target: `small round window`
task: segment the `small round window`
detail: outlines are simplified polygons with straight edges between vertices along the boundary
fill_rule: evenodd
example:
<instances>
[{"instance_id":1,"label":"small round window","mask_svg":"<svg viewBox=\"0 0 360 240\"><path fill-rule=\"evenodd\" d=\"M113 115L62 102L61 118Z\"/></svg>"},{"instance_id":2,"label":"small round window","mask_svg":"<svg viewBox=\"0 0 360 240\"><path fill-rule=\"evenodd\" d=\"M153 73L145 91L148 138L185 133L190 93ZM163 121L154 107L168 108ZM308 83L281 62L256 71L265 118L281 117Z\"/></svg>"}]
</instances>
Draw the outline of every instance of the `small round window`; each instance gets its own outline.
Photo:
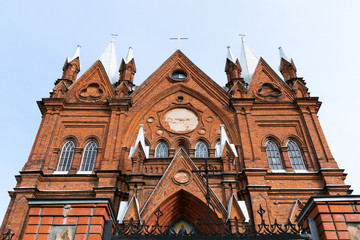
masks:
<instances>
[{"instance_id":1,"label":"small round window","mask_svg":"<svg viewBox=\"0 0 360 240\"><path fill-rule=\"evenodd\" d=\"M184 81L182 80L186 79L187 76L185 72L180 70L176 70L178 71L174 71L171 76L174 80L179 81Z\"/></svg>"}]
</instances>

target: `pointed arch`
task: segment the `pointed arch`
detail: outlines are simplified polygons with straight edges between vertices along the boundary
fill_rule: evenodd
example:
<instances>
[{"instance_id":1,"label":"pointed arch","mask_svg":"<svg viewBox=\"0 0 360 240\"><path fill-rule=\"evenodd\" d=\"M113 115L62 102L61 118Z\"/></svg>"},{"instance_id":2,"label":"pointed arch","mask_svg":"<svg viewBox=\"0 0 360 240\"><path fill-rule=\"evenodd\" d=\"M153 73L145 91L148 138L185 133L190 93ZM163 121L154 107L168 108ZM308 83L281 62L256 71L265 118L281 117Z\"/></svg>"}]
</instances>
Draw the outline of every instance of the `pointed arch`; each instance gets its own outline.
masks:
<instances>
[{"instance_id":1,"label":"pointed arch","mask_svg":"<svg viewBox=\"0 0 360 240\"><path fill-rule=\"evenodd\" d=\"M183 85L175 85L175 86L165 89L161 92L160 92L144 105L141 109L151 109L159 102L165 98L177 92L183 92L188 94L194 97L205 105L216 114L219 118L221 122L223 122L227 129L234 129L234 131L229 131L229 137L232 141L232 142L236 143L240 141L239 136L236 132L237 126L232 123L229 119L228 115L220 108L201 93L193 89L187 87ZM133 137L132 131L139 123L143 117L148 111L139 111L134 117L127 131L124 136L124 141L127 142L131 141ZM133 94L138 94L137 89L136 93Z\"/></svg>"},{"instance_id":2,"label":"pointed arch","mask_svg":"<svg viewBox=\"0 0 360 240\"><path fill-rule=\"evenodd\" d=\"M205 203L197 197L189 192L185 190L181 189L173 194L163 201L155 211L159 208L163 214L159 221L159 225L168 225L170 221L173 225L174 224L181 220L184 220L192 224L199 218L201 223L204 220L207 214L207 211L203 210L207 207ZM153 212L150 217L146 222L150 225L155 223L156 217ZM210 208L210 213L211 217L215 220L219 219L216 213Z\"/></svg>"},{"instance_id":3,"label":"pointed arch","mask_svg":"<svg viewBox=\"0 0 360 240\"><path fill-rule=\"evenodd\" d=\"M190 142L188 141L189 140L183 137L180 137L175 140L173 148L175 149L175 152L177 152L182 148L187 153L189 153L190 146Z\"/></svg>"}]
</instances>

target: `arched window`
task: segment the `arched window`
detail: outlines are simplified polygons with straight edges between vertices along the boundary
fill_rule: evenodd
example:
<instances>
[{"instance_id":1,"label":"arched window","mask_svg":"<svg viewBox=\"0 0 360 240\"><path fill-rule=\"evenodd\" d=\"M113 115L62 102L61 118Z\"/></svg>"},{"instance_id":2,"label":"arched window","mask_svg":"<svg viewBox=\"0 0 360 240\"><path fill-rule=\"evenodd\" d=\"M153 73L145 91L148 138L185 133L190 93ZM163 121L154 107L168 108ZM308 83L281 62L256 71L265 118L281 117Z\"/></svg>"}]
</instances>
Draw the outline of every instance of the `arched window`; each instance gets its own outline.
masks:
<instances>
[{"instance_id":1,"label":"arched window","mask_svg":"<svg viewBox=\"0 0 360 240\"><path fill-rule=\"evenodd\" d=\"M290 157L291 164L294 170L306 170L306 168L302 157L301 152L296 142L292 140L289 140L287 144L289 159Z\"/></svg>"},{"instance_id":2,"label":"arched window","mask_svg":"<svg viewBox=\"0 0 360 240\"><path fill-rule=\"evenodd\" d=\"M163 142L161 142L156 146L155 153L155 157L158 158L164 158L168 157L168 149L167 145Z\"/></svg>"},{"instance_id":3,"label":"arched window","mask_svg":"<svg viewBox=\"0 0 360 240\"><path fill-rule=\"evenodd\" d=\"M266 144L266 151L269 163L271 170L282 170L283 168L282 164L279 150L277 146L273 141L269 140Z\"/></svg>"},{"instance_id":4,"label":"arched window","mask_svg":"<svg viewBox=\"0 0 360 240\"><path fill-rule=\"evenodd\" d=\"M75 145L73 141L67 141L63 146L60 156L58 165L56 171L61 172L68 172L70 169L74 153L74 151Z\"/></svg>"},{"instance_id":5,"label":"arched window","mask_svg":"<svg viewBox=\"0 0 360 240\"><path fill-rule=\"evenodd\" d=\"M90 141L90 142L86 144L84 151L80 168L80 172L90 172L93 170L97 152L97 145L94 141Z\"/></svg>"},{"instance_id":6,"label":"arched window","mask_svg":"<svg viewBox=\"0 0 360 240\"><path fill-rule=\"evenodd\" d=\"M208 150L206 144L203 142L201 141L197 143L195 147L195 157L208 157Z\"/></svg>"},{"instance_id":7,"label":"arched window","mask_svg":"<svg viewBox=\"0 0 360 240\"><path fill-rule=\"evenodd\" d=\"M218 141L215 146L215 157L220 157L221 149L220 150L221 145L220 141Z\"/></svg>"}]
</instances>

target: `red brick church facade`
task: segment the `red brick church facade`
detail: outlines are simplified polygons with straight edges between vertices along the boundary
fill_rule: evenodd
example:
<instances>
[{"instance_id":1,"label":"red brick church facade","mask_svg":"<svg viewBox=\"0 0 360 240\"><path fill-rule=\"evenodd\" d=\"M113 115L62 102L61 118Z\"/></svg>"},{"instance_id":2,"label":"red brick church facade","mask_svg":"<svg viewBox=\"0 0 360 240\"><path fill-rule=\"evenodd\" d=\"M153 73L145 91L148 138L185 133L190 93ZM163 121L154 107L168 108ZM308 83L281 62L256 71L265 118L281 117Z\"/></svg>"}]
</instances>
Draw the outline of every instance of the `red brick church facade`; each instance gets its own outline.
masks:
<instances>
[{"instance_id":1,"label":"red brick church facade","mask_svg":"<svg viewBox=\"0 0 360 240\"><path fill-rule=\"evenodd\" d=\"M128 56L121 62L119 74L113 75L112 63L103 59L114 52L112 41L103 58L97 61L79 78L80 62L78 53L64 63L62 78L57 80L49 98L43 98L38 104L43 118L28 160L16 179L18 184L10 194L11 200L1 228L2 232L11 229L15 239L54 239L61 234L68 234L70 239L102 239L105 220L137 221L151 224L155 222L154 213L159 207L164 214L162 224L182 222L191 223L201 215L201 210L205 203L206 183L201 174L195 172L206 161L216 172L209 174L210 200L214 208L214 215L226 221L252 222L256 224L261 220L256 213L260 205L266 210L265 219L271 223L275 218L280 223L303 221L300 217L307 214L315 219L321 239L350 239L346 223L357 220L359 207L356 200L352 200L353 205L346 201L351 191L344 183L345 177L344 170L339 169L331 153L317 116L321 104L317 97L310 96L304 80L297 76L294 62L282 53L280 68L283 79L260 57L252 73L250 63L244 64L233 58L229 48L225 69L228 82L223 88L203 72L178 49L151 75L139 87L132 83L136 70L131 48ZM346 198L333 203L342 205L335 214L342 215L342 231L333 218L326 220L321 214L332 215L328 200L324 203L330 210L324 210L316 200L304 213L305 205L311 197L315 198L322 195L340 195ZM346 219L345 208L353 215L353 220ZM249 53L247 45L244 41L243 49ZM69 226L65 233L60 226ZM335 233L336 237L328 233L329 228ZM328 226L331 222L336 230Z\"/></svg>"}]
</instances>

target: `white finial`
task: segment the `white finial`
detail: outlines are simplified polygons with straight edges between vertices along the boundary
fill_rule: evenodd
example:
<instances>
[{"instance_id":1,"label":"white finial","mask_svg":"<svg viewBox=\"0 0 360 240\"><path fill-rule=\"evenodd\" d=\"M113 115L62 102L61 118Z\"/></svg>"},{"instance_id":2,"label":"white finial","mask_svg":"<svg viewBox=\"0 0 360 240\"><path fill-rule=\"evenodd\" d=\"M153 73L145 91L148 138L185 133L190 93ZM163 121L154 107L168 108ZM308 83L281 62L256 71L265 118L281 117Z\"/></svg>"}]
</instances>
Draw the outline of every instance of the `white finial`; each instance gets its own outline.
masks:
<instances>
[{"instance_id":1,"label":"white finial","mask_svg":"<svg viewBox=\"0 0 360 240\"><path fill-rule=\"evenodd\" d=\"M116 83L114 82L118 81L119 76L118 75L118 70L119 66L117 61L115 45L115 38L113 33L113 37L111 41L105 50L102 54L99 59L102 63L109 78L111 82L112 83Z\"/></svg>"},{"instance_id":2,"label":"white finial","mask_svg":"<svg viewBox=\"0 0 360 240\"><path fill-rule=\"evenodd\" d=\"M285 54L282 48L281 47L277 48L279 49L280 58L280 62L282 58L289 62L290 64L291 60L291 59L288 58Z\"/></svg>"},{"instance_id":3,"label":"white finial","mask_svg":"<svg viewBox=\"0 0 360 240\"><path fill-rule=\"evenodd\" d=\"M243 34L238 34L241 36L242 42L242 48L240 58L240 65L242 69L242 78L243 76L245 82L249 84L251 80L257 66L259 60L258 59L251 49L247 45Z\"/></svg>"},{"instance_id":4,"label":"white finial","mask_svg":"<svg viewBox=\"0 0 360 240\"><path fill-rule=\"evenodd\" d=\"M226 48L228 49L227 52L227 59L228 59L234 63L235 63L235 59L231 51L231 47L229 46Z\"/></svg>"},{"instance_id":5,"label":"white finial","mask_svg":"<svg viewBox=\"0 0 360 240\"><path fill-rule=\"evenodd\" d=\"M80 57L80 50L81 46L79 45L77 45L76 52L75 50L74 54L72 58L67 58L67 61L70 62L74 60L75 58Z\"/></svg>"},{"instance_id":6,"label":"white finial","mask_svg":"<svg viewBox=\"0 0 360 240\"><path fill-rule=\"evenodd\" d=\"M134 58L133 55L133 51L132 47L129 47L129 49L127 55L125 59L125 63L127 64L128 63Z\"/></svg>"},{"instance_id":7,"label":"white finial","mask_svg":"<svg viewBox=\"0 0 360 240\"><path fill-rule=\"evenodd\" d=\"M225 129L225 125L220 125L220 151L219 156L221 156L224 149L224 148L226 141L229 145L235 156L236 157L238 157L237 152L235 146L235 145L230 143L227 135Z\"/></svg>"},{"instance_id":8,"label":"white finial","mask_svg":"<svg viewBox=\"0 0 360 240\"><path fill-rule=\"evenodd\" d=\"M144 126L143 124L140 124L140 128L136 139L135 144L134 146L130 148L129 158L131 158L134 153L134 152L140 143L143 148L146 158L149 158L149 146L147 146L145 145Z\"/></svg>"}]
</instances>

